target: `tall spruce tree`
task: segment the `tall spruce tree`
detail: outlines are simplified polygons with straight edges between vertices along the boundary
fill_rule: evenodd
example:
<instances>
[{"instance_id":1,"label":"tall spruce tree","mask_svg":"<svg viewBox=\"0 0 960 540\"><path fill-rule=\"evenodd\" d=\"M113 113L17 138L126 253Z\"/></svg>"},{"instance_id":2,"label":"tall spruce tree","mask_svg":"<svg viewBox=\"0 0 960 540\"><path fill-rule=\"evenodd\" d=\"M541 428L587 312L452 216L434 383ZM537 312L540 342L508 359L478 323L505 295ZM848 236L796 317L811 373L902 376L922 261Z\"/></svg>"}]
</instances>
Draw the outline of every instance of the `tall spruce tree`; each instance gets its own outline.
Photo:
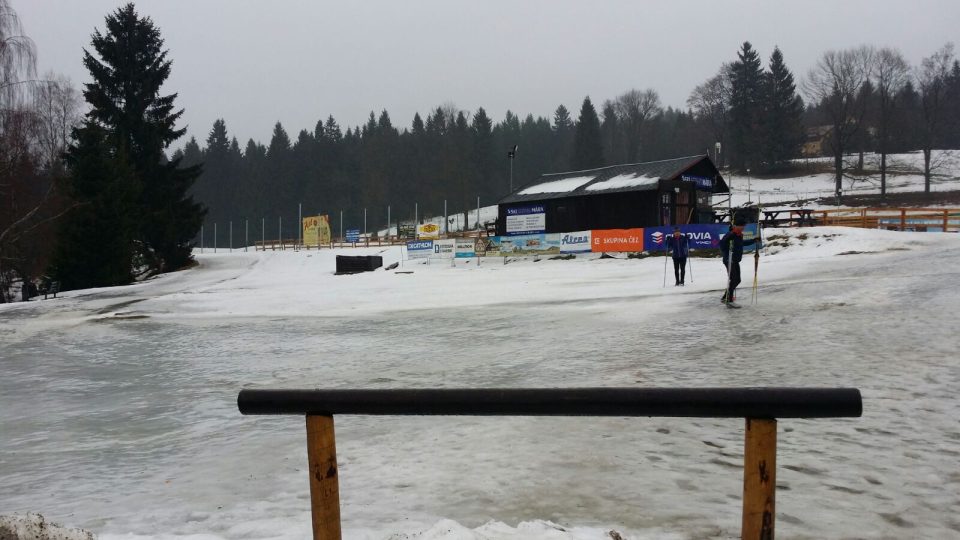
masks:
<instances>
[{"instance_id":1,"label":"tall spruce tree","mask_svg":"<svg viewBox=\"0 0 960 540\"><path fill-rule=\"evenodd\" d=\"M765 74L765 81L762 123L764 136L760 144L762 165L768 171L782 168L793 158L797 156L804 137L801 121L804 110L803 101L797 93L794 78L784 62L782 52L776 47L770 59L769 72Z\"/></svg>"},{"instance_id":2,"label":"tall spruce tree","mask_svg":"<svg viewBox=\"0 0 960 540\"><path fill-rule=\"evenodd\" d=\"M65 192L77 205L60 224L57 245L49 272L64 290L129 284L134 276L135 241L138 236L137 226L141 184L137 176L123 154L113 149L110 132L89 119L73 132L74 142L66 153L66 160L70 175L65 183Z\"/></svg>"},{"instance_id":3,"label":"tall spruce tree","mask_svg":"<svg viewBox=\"0 0 960 540\"><path fill-rule=\"evenodd\" d=\"M757 165L759 161L758 145L761 131L759 127L764 77L760 57L749 42L744 42L738 54L738 60L732 64L731 77L731 108L730 112L731 124L731 145L730 154L733 167L741 171Z\"/></svg>"},{"instance_id":4,"label":"tall spruce tree","mask_svg":"<svg viewBox=\"0 0 960 540\"><path fill-rule=\"evenodd\" d=\"M96 29L91 40L95 55L85 49L83 61L93 81L85 85L84 96L91 107L87 123L101 127L107 135L106 144L113 155L125 155L139 184L139 203L132 211L140 224L137 236L143 261L156 271L169 271L184 267L191 259L192 242L200 228L205 210L186 193L201 172L198 166L181 168L178 160L166 160L165 150L186 132L174 126L184 111L174 109L175 94L161 95L161 87L170 74L171 66L159 30L149 17L140 17L131 2L106 17L106 34Z\"/></svg>"},{"instance_id":5,"label":"tall spruce tree","mask_svg":"<svg viewBox=\"0 0 960 540\"><path fill-rule=\"evenodd\" d=\"M583 170L596 168L604 166L603 150L600 129L600 123L595 109L588 95L583 102L575 130L571 166L572 170Z\"/></svg>"}]
</instances>

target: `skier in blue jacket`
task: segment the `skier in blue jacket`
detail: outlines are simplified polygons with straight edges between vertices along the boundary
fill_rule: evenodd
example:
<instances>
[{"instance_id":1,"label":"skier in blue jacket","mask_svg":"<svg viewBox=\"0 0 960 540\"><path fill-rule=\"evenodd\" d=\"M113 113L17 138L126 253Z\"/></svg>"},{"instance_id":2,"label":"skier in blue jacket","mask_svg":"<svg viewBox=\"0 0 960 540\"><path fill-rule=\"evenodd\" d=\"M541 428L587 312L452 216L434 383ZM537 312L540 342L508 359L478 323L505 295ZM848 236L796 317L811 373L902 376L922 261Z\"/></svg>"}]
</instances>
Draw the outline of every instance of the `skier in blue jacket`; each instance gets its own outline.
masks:
<instances>
[{"instance_id":1,"label":"skier in blue jacket","mask_svg":"<svg viewBox=\"0 0 960 540\"><path fill-rule=\"evenodd\" d=\"M728 287L721 300L729 307L736 308L741 307L734 302L735 298L735 290L741 281L739 264L742 258L744 246L754 245L757 239L743 240L743 230L746 222L738 216L735 220L729 231L720 241L720 248L724 265L727 269L728 277Z\"/></svg>"},{"instance_id":2,"label":"skier in blue jacket","mask_svg":"<svg viewBox=\"0 0 960 540\"><path fill-rule=\"evenodd\" d=\"M689 253L689 240L687 236L683 235L678 227L674 227L672 236L667 237L666 244L667 250L671 255L673 260L675 277L676 281L675 286L684 286L686 264Z\"/></svg>"}]
</instances>

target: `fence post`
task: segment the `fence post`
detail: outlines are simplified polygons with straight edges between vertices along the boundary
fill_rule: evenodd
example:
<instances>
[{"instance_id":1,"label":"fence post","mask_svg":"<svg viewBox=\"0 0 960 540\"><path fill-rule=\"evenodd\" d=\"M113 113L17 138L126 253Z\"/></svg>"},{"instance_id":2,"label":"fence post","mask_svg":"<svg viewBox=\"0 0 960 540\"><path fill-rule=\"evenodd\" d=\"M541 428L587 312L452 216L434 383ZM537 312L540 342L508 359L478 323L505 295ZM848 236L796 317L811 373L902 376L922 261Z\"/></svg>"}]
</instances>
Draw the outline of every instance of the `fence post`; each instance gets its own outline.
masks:
<instances>
[{"instance_id":1,"label":"fence post","mask_svg":"<svg viewBox=\"0 0 960 540\"><path fill-rule=\"evenodd\" d=\"M746 540L774 540L775 511L777 423L775 419L765 419L747 418L745 424L746 431L744 453L744 488L741 539Z\"/></svg>"},{"instance_id":2,"label":"fence post","mask_svg":"<svg viewBox=\"0 0 960 540\"><path fill-rule=\"evenodd\" d=\"M905 229L906 210L902 208L900 210L900 231L904 231Z\"/></svg>"},{"instance_id":3,"label":"fence post","mask_svg":"<svg viewBox=\"0 0 960 540\"><path fill-rule=\"evenodd\" d=\"M338 470L333 415L306 415L306 422L313 536L314 540L341 540Z\"/></svg>"},{"instance_id":4,"label":"fence post","mask_svg":"<svg viewBox=\"0 0 960 540\"><path fill-rule=\"evenodd\" d=\"M949 217L949 213L948 210L944 210L943 213L943 232L948 232Z\"/></svg>"},{"instance_id":5,"label":"fence post","mask_svg":"<svg viewBox=\"0 0 960 540\"><path fill-rule=\"evenodd\" d=\"M867 228L867 210L862 208L861 212L862 216L861 223L861 228Z\"/></svg>"}]
</instances>

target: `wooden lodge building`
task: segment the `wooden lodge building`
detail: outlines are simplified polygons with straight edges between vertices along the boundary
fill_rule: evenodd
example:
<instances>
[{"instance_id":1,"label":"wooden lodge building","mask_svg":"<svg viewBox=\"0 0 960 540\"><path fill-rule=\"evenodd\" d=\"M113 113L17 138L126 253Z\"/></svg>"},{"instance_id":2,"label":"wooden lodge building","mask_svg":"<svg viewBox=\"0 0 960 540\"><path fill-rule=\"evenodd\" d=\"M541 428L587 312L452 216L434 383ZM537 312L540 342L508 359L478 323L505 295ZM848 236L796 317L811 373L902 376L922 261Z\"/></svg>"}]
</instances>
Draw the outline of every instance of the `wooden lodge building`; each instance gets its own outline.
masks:
<instances>
[{"instance_id":1,"label":"wooden lodge building","mask_svg":"<svg viewBox=\"0 0 960 540\"><path fill-rule=\"evenodd\" d=\"M497 225L497 235L517 234L509 230L507 216L532 212L545 212L545 233L552 233L602 229L618 229L712 222L711 195L718 193L729 193L729 188L708 155L701 155L644 163L610 166L591 170L546 174L519 188L499 202Z\"/></svg>"}]
</instances>

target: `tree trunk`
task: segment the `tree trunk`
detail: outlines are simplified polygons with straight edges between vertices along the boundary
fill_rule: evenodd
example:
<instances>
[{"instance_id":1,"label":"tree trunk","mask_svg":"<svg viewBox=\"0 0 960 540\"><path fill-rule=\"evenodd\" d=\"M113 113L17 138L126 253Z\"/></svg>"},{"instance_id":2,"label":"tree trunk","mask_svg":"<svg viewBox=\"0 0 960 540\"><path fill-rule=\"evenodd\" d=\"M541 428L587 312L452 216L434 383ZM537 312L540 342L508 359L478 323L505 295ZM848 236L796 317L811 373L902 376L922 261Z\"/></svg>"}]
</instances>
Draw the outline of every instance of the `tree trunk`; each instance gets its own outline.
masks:
<instances>
[{"instance_id":1,"label":"tree trunk","mask_svg":"<svg viewBox=\"0 0 960 540\"><path fill-rule=\"evenodd\" d=\"M839 204L841 196L842 188L843 164L843 157L842 152L838 151L834 154L835 178L835 194Z\"/></svg>"},{"instance_id":2,"label":"tree trunk","mask_svg":"<svg viewBox=\"0 0 960 540\"><path fill-rule=\"evenodd\" d=\"M881 202L885 202L886 190L886 151L882 149L881 153L880 168L881 193L880 194Z\"/></svg>"},{"instance_id":3,"label":"tree trunk","mask_svg":"<svg viewBox=\"0 0 960 540\"><path fill-rule=\"evenodd\" d=\"M864 163L864 153L863 149L860 149L858 159L857 171L862 174Z\"/></svg>"},{"instance_id":4,"label":"tree trunk","mask_svg":"<svg viewBox=\"0 0 960 540\"><path fill-rule=\"evenodd\" d=\"M924 167L925 193L930 193L931 173L930 169L931 153L931 149L927 148L923 148L924 162Z\"/></svg>"}]
</instances>

